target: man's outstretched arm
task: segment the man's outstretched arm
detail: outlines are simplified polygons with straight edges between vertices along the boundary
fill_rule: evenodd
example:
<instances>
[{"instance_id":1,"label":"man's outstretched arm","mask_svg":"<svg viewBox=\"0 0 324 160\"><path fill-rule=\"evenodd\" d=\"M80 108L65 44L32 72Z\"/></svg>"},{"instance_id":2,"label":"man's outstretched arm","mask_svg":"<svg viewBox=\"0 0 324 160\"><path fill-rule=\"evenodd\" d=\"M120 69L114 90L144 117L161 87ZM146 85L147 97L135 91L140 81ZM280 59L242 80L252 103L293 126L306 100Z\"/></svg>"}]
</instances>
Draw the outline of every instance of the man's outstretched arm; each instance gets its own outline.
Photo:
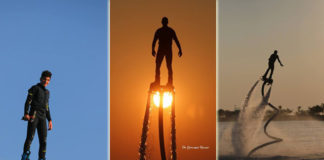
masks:
<instances>
[{"instance_id":1,"label":"man's outstretched arm","mask_svg":"<svg viewBox=\"0 0 324 160\"><path fill-rule=\"evenodd\" d=\"M280 60L279 57L279 55L277 58L279 63L280 63L281 66L283 66L283 65Z\"/></svg>"},{"instance_id":2,"label":"man's outstretched arm","mask_svg":"<svg viewBox=\"0 0 324 160\"><path fill-rule=\"evenodd\" d=\"M156 42L158 38L157 33L157 32L156 30L152 44L152 55L155 56L156 55L155 48Z\"/></svg>"},{"instance_id":3,"label":"man's outstretched arm","mask_svg":"<svg viewBox=\"0 0 324 160\"><path fill-rule=\"evenodd\" d=\"M174 39L179 50L179 54L178 52L180 58L182 55L182 51L180 43L177 37L175 31L174 34Z\"/></svg>"}]
</instances>

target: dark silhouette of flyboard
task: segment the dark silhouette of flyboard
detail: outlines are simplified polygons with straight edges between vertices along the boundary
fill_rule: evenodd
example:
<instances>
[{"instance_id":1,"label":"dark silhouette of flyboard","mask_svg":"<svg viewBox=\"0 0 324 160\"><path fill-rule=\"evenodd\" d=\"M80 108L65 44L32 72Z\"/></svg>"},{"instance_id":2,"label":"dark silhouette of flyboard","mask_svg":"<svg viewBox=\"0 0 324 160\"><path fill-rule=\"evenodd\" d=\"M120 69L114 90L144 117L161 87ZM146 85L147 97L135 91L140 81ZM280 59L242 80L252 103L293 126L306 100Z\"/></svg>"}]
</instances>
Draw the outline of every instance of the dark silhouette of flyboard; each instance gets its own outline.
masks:
<instances>
[{"instance_id":1,"label":"dark silhouette of flyboard","mask_svg":"<svg viewBox=\"0 0 324 160\"><path fill-rule=\"evenodd\" d=\"M147 133L149 129L148 124L149 126L149 118L151 103L151 99L153 94L157 92L159 92L160 97L159 108L159 118L158 122L159 128L159 136L160 146L161 160L166 160L165 146L164 141L164 136L163 115L163 105L164 94L162 93L168 92L172 94L171 115L171 158L172 160L176 160L177 159L176 148L176 139L175 118L175 91L174 86L166 85L167 86L156 85L152 83L148 94L147 101L146 109L144 117L142 132L141 141L139 151L139 159L142 160L147 160L146 153L146 147Z\"/></svg>"}]
</instances>

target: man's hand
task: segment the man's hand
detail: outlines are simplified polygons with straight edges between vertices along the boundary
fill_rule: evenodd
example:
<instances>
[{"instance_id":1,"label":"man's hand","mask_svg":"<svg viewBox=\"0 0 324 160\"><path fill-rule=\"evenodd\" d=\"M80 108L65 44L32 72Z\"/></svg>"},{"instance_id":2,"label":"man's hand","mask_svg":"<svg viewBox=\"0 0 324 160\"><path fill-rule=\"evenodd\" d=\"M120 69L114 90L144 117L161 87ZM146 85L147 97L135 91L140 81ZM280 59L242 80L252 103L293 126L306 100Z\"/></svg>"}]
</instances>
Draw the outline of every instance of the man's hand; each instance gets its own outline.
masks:
<instances>
[{"instance_id":1,"label":"man's hand","mask_svg":"<svg viewBox=\"0 0 324 160\"><path fill-rule=\"evenodd\" d=\"M152 55L154 58L156 54L155 50L152 50Z\"/></svg>"},{"instance_id":2,"label":"man's hand","mask_svg":"<svg viewBox=\"0 0 324 160\"><path fill-rule=\"evenodd\" d=\"M48 130L52 130L52 121L49 121L48 128Z\"/></svg>"},{"instance_id":3,"label":"man's hand","mask_svg":"<svg viewBox=\"0 0 324 160\"><path fill-rule=\"evenodd\" d=\"M182 55L182 51L180 49L178 53L179 57L183 56Z\"/></svg>"},{"instance_id":4,"label":"man's hand","mask_svg":"<svg viewBox=\"0 0 324 160\"><path fill-rule=\"evenodd\" d=\"M24 116L24 120L25 119L29 121L30 120L30 116L27 114L25 114Z\"/></svg>"},{"instance_id":5,"label":"man's hand","mask_svg":"<svg viewBox=\"0 0 324 160\"><path fill-rule=\"evenodd\" d=\"M281 68L282 67L285 65L281 64Z\"/></svg>"}]
</instances>

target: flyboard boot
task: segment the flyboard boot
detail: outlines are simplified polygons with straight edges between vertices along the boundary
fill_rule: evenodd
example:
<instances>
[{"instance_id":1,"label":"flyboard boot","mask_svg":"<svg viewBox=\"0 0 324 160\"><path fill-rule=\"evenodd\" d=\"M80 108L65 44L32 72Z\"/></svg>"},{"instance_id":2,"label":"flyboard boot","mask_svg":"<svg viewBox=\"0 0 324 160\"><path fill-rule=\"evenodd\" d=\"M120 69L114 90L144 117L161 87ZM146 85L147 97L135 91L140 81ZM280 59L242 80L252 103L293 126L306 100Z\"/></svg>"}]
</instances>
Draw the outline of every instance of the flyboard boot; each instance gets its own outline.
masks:
<instances>
[{"instance_id":1,"label":"flyboard boot","mask_svg":"<svg viewBox=\"0 0 324 160\"><path fill-rule=\"evenodd\" d=\"M30 160L29 157L31 153L30 151L25 151L27 152L23 153L21 160Z\"/></svg>"},{"instance_id":2,"label":"flyboard boot","mask_svg":"<svg viewBox=\"0 0 324 160\"><path fill-rule=\"evenodd\" d=\"M262 81L263 79L264 83L267 83L269 85L273 83L273 80L270 76L270 78L266 78L266 76L262 76Z\"/></svg>"}]
</instances>

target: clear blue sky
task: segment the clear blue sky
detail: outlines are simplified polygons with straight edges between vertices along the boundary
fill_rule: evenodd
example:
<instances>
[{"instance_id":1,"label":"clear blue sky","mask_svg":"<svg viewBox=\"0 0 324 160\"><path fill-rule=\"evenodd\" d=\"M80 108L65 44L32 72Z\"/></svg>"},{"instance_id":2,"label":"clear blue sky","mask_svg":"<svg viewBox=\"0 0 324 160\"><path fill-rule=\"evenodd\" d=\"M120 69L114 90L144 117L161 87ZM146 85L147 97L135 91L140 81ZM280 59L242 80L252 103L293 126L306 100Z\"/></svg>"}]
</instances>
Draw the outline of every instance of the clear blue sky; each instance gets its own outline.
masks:
<instances>
[{"instance_id":1,"label":"clear blue sky","mask_svg":"<svg viewBox=\"0 0 324 160\"><path fill-rule=\"evenodd\" d=\"M39 78L42 71L48 69L54 74L48 88L51 93L50 106L53 123L53 130L48 132L47 158L52 160L65 159L76 159L81 160L98 159L102 160L107 159L107 103L108 99L107 80L107 27L108 21L107 0L56 0L52 1L42 0L27 0L10 1L5 0L0 2L0 86L1 90L0 95L1 99L0 112L0 160L7 160L20 159L26 135L27 123L19 119L23 116L23 109L28 89L33 85L39 82ZM31 146L31 159L36 159L39 145L37 134Z\"/></svg>"}]
</instances>

